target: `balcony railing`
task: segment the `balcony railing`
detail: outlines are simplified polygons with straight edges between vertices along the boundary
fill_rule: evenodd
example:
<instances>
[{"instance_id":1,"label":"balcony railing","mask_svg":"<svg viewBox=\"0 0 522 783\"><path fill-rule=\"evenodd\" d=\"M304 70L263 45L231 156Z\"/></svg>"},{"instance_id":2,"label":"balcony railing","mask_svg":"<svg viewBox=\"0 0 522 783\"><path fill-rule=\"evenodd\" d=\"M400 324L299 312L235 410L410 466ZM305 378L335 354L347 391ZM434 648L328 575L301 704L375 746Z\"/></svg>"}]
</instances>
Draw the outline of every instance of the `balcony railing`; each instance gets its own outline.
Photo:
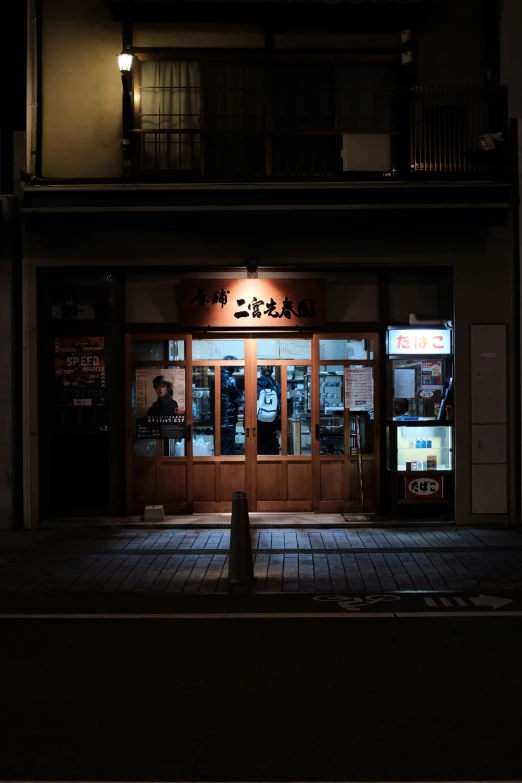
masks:
<instances>
[{"instance_id":1,"label":"balcony railing","mask_svg":"<svg viewBox=\"0 0 522 783\"><path fill-rule=\"evenodd\" d=\"M470 86L416 86L408 92L403 113L398 115L396 129L390 133L391 153L389 170L373 172L343 170L341 151L347 131L340 130L308 131L245 130L176 129L133 129L133 154L134 172L139 177L185 182L190 181L246 181L279 180L325 181L364 178L368 176L418 179L449 178L463 179L485 177L499 179L505 177L508 169L507 142L498 142L493 150L485 152L479 147L480 134L503 132L507 129L506 91Z\"/></svg>"},{"instance_id":2,"label":"balcony railing","mask_svg":"<svg viewBox=\"0 0 522 783\"><path fill-rule=\"evenodd\" d=\"M410 146L410 166L412 174L482 174L486 173L502 175L507 168L507 145L501 141L493 150L485 152L481 150L478 141L481 134L505 131L507 124L507 104L505 90L494 90L473 86L418 86L411 89L409 110L410 122L409 136Z\"/></svg>"}]
</instances>

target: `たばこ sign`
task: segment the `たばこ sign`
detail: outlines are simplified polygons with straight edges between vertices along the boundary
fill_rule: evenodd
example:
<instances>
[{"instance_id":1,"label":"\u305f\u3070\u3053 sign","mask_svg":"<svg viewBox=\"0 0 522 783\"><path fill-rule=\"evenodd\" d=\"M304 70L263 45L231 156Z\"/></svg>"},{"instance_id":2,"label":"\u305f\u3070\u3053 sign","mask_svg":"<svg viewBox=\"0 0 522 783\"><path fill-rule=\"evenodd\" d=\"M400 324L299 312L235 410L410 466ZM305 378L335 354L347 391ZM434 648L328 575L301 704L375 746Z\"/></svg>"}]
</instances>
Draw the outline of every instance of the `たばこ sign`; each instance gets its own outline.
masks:
<instances>
[{"instance_id":1,"label":"\u305f\u3070\u3053 sign","mask_svg":"<svg viewBox=\"0 0 522 783\"><path fill-rule=\"evenodd\" d=\"M444 355L451 354L451 330L447 329L388 329L388 355L430 355L439 354Z\"/></svg>"},{"instance_id":2,"label":"\u305f\u3070\u3053 sign","mask_svg":"<svg viewBox=\"0 0 522 783\"><path fill-rule=\"evenodd\" d=\"M433 477L415 477L411 475L407 475L404 479L405 483L405 498L412 498L420 500L426 500L439 499L443 498L443 477L431 478Z\"/></svg>"}]
</instances>

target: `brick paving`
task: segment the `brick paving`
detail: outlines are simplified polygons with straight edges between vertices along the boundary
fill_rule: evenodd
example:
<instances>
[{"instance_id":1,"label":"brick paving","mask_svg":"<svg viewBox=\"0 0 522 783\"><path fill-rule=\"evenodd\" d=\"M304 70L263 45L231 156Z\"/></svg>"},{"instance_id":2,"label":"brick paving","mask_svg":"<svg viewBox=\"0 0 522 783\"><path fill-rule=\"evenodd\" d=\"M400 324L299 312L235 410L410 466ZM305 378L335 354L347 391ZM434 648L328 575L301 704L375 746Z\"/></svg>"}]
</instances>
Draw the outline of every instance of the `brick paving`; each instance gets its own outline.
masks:
<instances>
[{"instance_id":1,"label":"brick paving","mask_svg":"<svg viewBox=\"0 0 522 783\"><path fill-rule=\"evenodd\" d=\"M465 528L431 529L350 528L346 529L258 529L251 531L256 581L253 592L378 593L403 590L470 591L498 590L511 591L522 590L522 534L508 529ZM230 531L225 529L172 530L116 529L56 530L34 548L11 545L4 550L0 533L0 592L71 593L115 592L215 593L228 592L227 574Z\"/></svg>"}]
</instances>

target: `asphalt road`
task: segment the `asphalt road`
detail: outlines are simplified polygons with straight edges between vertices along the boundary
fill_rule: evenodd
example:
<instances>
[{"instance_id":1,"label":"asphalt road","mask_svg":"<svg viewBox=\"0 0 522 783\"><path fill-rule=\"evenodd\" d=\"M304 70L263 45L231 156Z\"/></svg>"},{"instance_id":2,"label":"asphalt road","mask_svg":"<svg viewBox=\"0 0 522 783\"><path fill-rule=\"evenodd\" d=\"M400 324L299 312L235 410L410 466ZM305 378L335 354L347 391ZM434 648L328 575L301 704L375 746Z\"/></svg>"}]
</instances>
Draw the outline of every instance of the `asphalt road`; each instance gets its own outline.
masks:
<instances>
[{"instance_id":1,"label":"asphalt road","mask_svg":"<svg viewBox=\"0 0 522 783\"><path fill-rule=\"evenodd\" d=\"M498 780L522 778L521 706L522 702L522 619L518 617L393 618L346 620L342 618L204 619L0 619L1 709L4 726L0 733L1 779L196 781Z\"/></svg>"}]
</instances>

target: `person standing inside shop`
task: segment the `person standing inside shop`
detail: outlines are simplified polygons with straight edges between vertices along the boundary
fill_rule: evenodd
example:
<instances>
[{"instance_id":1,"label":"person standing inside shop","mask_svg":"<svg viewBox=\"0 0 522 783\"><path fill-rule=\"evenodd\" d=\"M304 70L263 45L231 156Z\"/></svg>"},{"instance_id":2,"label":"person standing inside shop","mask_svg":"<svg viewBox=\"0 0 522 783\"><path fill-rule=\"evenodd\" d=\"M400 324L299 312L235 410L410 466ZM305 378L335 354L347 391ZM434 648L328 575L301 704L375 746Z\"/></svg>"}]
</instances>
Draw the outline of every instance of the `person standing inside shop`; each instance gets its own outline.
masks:
<instances>
[{"instance_id":1,"label":"person standing inside shop","mask_svg":"<svg viewBox=\"0 0 522 783\"><path fill-rule=\"evenodd\" d=\"M281 386L273 377L273 366L261 366L259 376L257 380L257 455L279 455L279 438L281 434Z\"/></svg>"},{"instance_id":2,"label":"person standing inside shop","mask_svg":"<svg viewBox=\"0 0 522 783\"><path fill-rule=\"evenodd\" d=\"M235 443L236 427L238 420L238 415L242 394L238 386L233 374L236 368L232 366L221 368L220 381L221 421L221 456L234 455L235 451ZM225 356L223 360L236 360L235 356Z\"/></svg>"}]
</instances>

